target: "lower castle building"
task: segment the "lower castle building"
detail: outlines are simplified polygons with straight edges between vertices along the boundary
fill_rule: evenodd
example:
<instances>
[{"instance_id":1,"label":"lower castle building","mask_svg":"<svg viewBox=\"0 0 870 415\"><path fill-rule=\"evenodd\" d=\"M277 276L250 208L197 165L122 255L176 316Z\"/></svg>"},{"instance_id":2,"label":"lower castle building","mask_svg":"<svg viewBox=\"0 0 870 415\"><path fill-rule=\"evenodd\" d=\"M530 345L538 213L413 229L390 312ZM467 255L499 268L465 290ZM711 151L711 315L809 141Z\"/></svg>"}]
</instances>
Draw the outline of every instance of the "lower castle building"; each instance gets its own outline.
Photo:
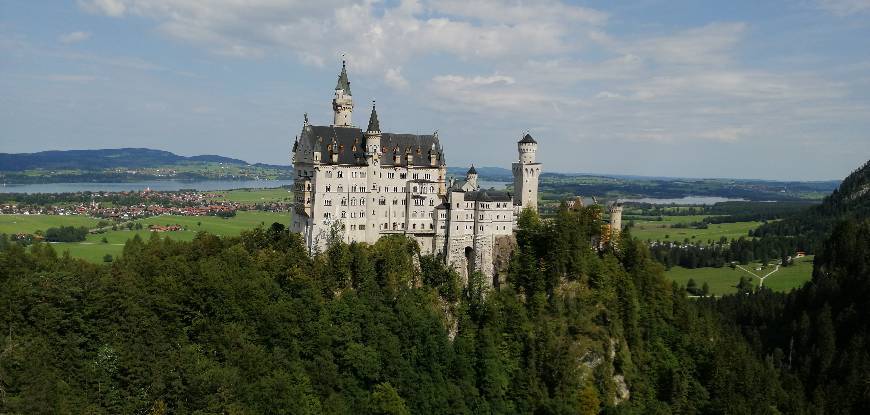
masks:
<instances>
[{"instance_id":1,"label":"lower castle building","mask_svg":"<svg viewBox=\"0 0 870 415\"><path fill-rule=\"evenodd\" d=\"M294 207L292 211L291 230L301 233L310 252L323 251L330 237L340 236L346 242L375 242L383 235L398 234L407 235L418 242L423 253L439 255L466 279L470 271L478 270L490 278L494 277L494 249L499 238L512 236L518 215L524 208L537 209L538 183L542 165L536 161L537 142L527 133L517 142L518 161L513 163L514 193L479 187L477 171L471 166L464 180L447 180L446 159L437 132L429 135L405 134L382 132L376 108L372 106L367 128L363 130L352 123L353 99L344 62L334 93L333 106L334 123L328 126L310 125L306 114L301 133L293 144L292 161L295 170Z\"/></svg>"}]
</instances>

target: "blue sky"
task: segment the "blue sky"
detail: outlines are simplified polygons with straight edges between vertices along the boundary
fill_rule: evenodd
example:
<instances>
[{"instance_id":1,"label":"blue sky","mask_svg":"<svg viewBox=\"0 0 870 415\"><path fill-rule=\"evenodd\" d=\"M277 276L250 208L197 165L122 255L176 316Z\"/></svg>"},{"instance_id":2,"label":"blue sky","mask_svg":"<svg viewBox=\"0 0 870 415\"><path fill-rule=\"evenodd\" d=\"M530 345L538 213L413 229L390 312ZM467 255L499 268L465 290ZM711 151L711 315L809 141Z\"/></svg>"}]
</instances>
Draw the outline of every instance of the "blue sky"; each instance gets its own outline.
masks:
<instances>
[{"instance_id":1,"label":"blue sky","mask_svg":"<svg viewBox=\"0 0 870 415\"><path fill-rule=\"evenodd\" d=\"M516 157L515 141L528 129L539 142L539 158L550 171L670 176L793 179L839 179L870 158L870 0L824 0L703 2L671 0L576 2L549 0L342 1L222 0L101 0L55 1L0 0L0 152L29 152L53 149L144 147L163 149L186 155L219 154L256 162L288 164L291 144L306 111L314 124L331 123L331 97L343 53L347 58L356 107L354 123L365 124L372 100L376 98L383 131L429 133L438 130L450 165L508 166Z\"/></svg>"}]
</instances>

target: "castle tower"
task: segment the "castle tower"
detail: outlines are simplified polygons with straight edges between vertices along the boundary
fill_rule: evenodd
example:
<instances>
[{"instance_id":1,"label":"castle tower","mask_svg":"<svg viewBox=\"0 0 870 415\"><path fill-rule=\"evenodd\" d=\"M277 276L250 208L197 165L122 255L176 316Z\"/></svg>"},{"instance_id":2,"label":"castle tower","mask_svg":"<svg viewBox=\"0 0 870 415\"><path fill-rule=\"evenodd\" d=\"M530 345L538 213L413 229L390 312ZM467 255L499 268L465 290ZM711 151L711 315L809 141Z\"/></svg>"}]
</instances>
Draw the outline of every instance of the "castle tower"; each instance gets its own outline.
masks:
<instances>
[{"instance_id":1,"label":"castle tower","mask_svg":"<svg viewBox=\"0 0 870 415\"><path fill-rule=\"evenodd\" d=\"M617 201L616 201L609 206L610 222L610 231L611 237L615 239L620 233L622 228L621 223L621 218L623 210L623 204Z\"/></svg>"},{"instance_id":2,"label":"castle tower","mask_svg":"<svg viewBox=\"0 0 870 415\"><path fill-rule=\"evenodd\" d=\"M478 183L478 174L476 170L472 164L469 170L467 171L466 180L469 186L473 189L477 189L479 188Z\"/></svg>"},{"instance_id":3,"label":"castle tower","mask_svg":"<svg viewBox=\"0 0 870 415\"><path fill-rule=\"evenodd\" d=\"M514 193L513 200L516 211L518 212L526 208L537 210L539 176L542 166L541 164L536 162L537 143L528 132L517 143L518 147L519 161L512 164L512 170L514 178Z\"/></svg>"},{"instance_id":4,"label":"castle tower","mask_svg":"<svg viewBox=\"0 0 870 415\"><path fill-rule=\"evenodd\" d=\"M334 120L333 126L340 127L348 127L352 126L353 101L346 69L346 62L342 60L342 69L338 79L333 100Z\"/></svg>"},{"instance_id":5,"label":"castle tower","mask_svg":"<svg viewBox=\"0 0 870 415\"><path fill-rule=\"evenodd\" d=\"M379 126L379 121L374 102L373 101L372 109L367 129L365 133L365 142L367 159L371 161L374 164L378 166L381 154L381 146L380 142L381 138L381 132Z\"/></svg>"}]
</instances>

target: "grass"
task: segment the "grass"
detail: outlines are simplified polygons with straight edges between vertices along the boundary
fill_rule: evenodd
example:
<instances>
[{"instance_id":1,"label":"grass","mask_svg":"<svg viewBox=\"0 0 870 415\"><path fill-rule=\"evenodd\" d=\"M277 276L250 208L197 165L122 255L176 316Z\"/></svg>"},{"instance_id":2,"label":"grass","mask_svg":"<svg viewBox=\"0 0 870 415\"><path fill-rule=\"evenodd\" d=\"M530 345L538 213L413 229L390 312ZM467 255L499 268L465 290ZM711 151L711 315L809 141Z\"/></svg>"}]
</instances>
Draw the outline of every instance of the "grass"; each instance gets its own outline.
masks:
<instances>
[{"instance_id":1,"label":"grass","mask_svg":"<svg viewBox=\"0 0 870 415\"><path fill-rule=\"evenodd\" d=\"M92 228L96 226L99 220L90 217L77 215L60 216L56 215L5 215L0 215L0 234L33 233L38 230L44 231L49 228L63 226L82 226Z\"/></svg>"},{"instance_id":2,"label":"grass","mask_svg":"<svg viewBox=\"0 0 870 415\"><path fill-rule=\"evenodd\" d=\"M758 221L715 224L709 224L707 229L681 228L673 228L672 225L679 224L689 224L702 221L705 215L692 215L690 216L663 216L661 221L645 220L634 220L635 225L630 229L631 235L643 241L650 240L683 242L687 237L691 242L705 242L709 240L716 241L724 236L728 239L736 239L742 237L748 237L748 232L762 225Z\"/></svg>"},{"instance_id":3,"label":"grass","mask_svg":"<svg viewBox=\"0 0 870 415\"><path fill-rule=\"evenodd\" d=\"M139 230L128 230L124 228L99 234L88 235L85 242L69 243L56 243L52 245L59 254L67 250L71 256L93 262L102 262L105 255L109 254L115 257L121 254L125 242L138 234L143 240L149 240L151 232L147 229L148 225L181 225L185 229L181 231L158 233L162 237L168 237L174 240L188 241L193 239L198 232L203 231L222 236L232 236L239 235L242 231L254 228L261 225L267 227L275 221L287 225L289 221L289 213L281 213L250 211L239 211L235 217L226 219L210 216L179 216L167 215L152 217L136 221L142 224L145 229ZM107 242L102 242L103 237Z\"/></svg>"},{"instance_id":4,"label":"grass","mask_svg":"<svg viewBox=\"0 0 870 415\"><path fill-rule=\"evenodd\" d=\"M286 188L270 188L266 189L240 189L221 192L222 197L215 198L214 200L222 200L243 203L255 203L264 202L283 201L287 202L292 201L293 195L291 190Z\"/></svg>"},{"instance_id":5,"label":"grass","mask_svg":"<svg viewBox=\"0 0 870 415\"><path fill-rule=\"evenodd\" d=\"M736 285L739 281L741 276L750 276L754 285L758 286L760 280L739 269L733 269L726 266L721 268L702 268L690 269L679 267L674 267L665 273L667 277L681 285L685 286L690 278L694 279L699 288L707 281L711 294L720 295L734 293ZM807 281L811 279L813 266L813 256L796 259L793 265L786 267L780 267L779 271L766 278L764 282L765 286L775 291L788 291L802 285ZM762 276L773 270L775 266L769 266L761 271L754 271L760 264L755 263L744 267Z\"/></svg>"}]
</instances>

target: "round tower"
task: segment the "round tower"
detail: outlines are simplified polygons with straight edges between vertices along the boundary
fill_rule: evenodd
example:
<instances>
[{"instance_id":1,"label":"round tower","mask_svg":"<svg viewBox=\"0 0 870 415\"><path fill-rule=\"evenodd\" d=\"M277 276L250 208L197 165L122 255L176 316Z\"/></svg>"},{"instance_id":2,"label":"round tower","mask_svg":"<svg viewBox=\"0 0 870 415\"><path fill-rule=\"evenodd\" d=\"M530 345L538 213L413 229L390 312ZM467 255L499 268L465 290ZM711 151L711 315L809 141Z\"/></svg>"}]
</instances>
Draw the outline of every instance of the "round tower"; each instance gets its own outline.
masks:
<instances>
[{"instance_id":1,"label":"round tower","mask_svg":"<svg viewBox=\"0 0 870 415\"><path fill-rule=\"evenodd\" d=\"M526 134L517 144L518 145L519 159L520 163L525 164L531 164L535 163L536 157L537 146L537 142L532 138L530 134Z\"/></svg>"},{"instance_id":2,"label":"round tower","mask_svg":"<svg viewBox=\"0 0 870 415\"><path fill-rule=\"evenodd\" d=\"M518 162L512 164L512 169L514 180L514 206L517 213L526 208L537 210L539 176L541 171L542 165L536 162L537 143L531 135L527 133L517 142L519 157Z\"/></svg>"},{"instance_id":3,"label":"round tower","mask_svg":"<svg viewBox=\"0 0 870 415\"><path fill-rule=\"evenodd\" d=\"M472 164L469 170L467 171L466 178L467 183L474 189L478 189L478 174L473 164Z\"/></svg>"},{"instance_id":4,"label":"round tower","mask_svg":"<svg viewBox=\"0 0 870 415\"><path fill-rule=\"evenodd\" d=\"M614 238L620 233L622 228L621 224L621 220L623 209L623 204L616 200L609 208L610 220L611 234Z\"/></svg>"},{"instance_id":5,"label":"round tower","mask_svg":"<svg viewBox=\"0 0 870 415\"><path fill-rule=\"evenodd\" d=\"M333 100L334 120L333 126L340 127L348 127L352 126L352 119L353 105L352 94L350 88L350 82L347 75L346 66L346 61L342 61L342 69L338 79Z\"/></svg>"}]
</instances>

